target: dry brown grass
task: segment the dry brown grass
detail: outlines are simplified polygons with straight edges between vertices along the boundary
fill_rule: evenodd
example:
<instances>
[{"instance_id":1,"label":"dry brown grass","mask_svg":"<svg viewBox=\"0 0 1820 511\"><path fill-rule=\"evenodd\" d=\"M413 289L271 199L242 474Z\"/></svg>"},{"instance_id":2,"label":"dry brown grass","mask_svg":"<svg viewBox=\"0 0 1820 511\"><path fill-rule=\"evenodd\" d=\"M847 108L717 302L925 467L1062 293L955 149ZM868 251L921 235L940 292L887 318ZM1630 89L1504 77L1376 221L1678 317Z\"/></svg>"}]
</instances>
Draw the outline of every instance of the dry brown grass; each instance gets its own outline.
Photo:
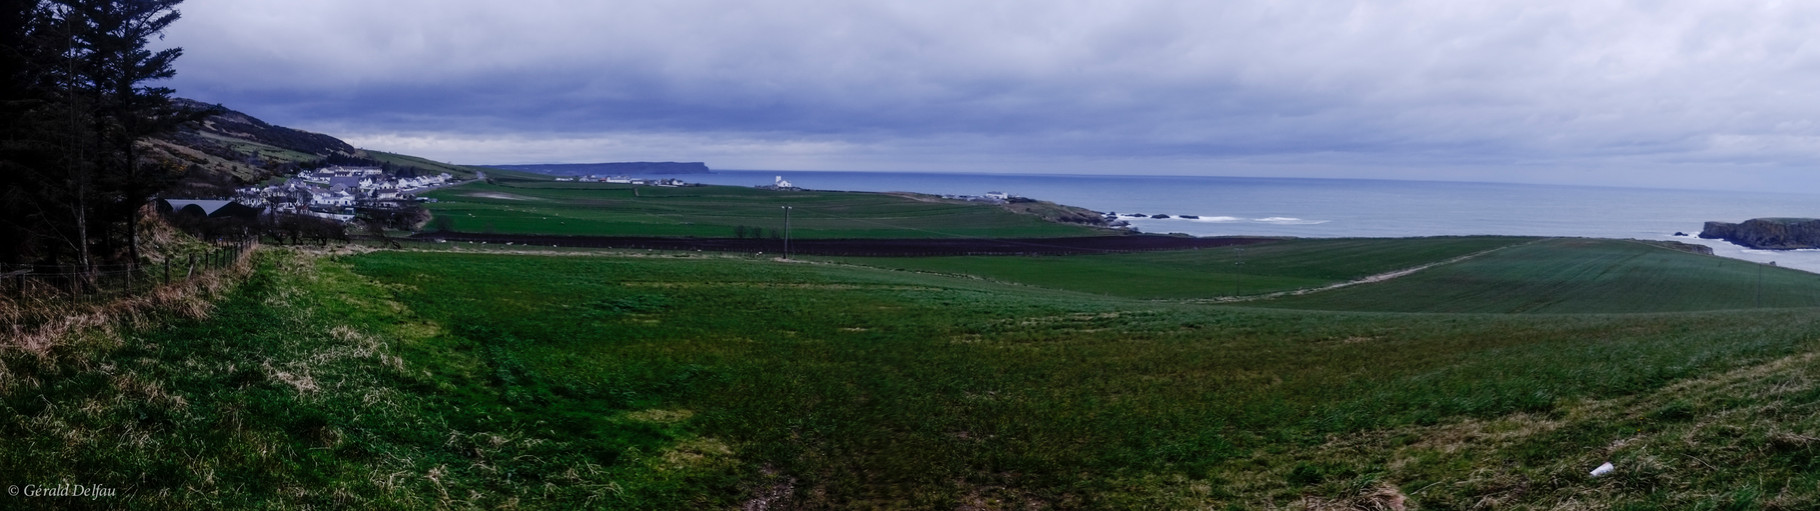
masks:
<instances>
[{"instance_id":1,"label":"dry brown grass","mask_svg":"<svg viewBox=\"0 0 1820 511\"><path fill-rule=\"evenodd\" d=\"M251 270L250 259L253 251L246 251L230 267L221 270L201 272L188 279L154 287L148 291L97 302L45 299L28 301L0 300L0 327L7 334L0 341L0 351L19 351L33 355L50 364L62 351L58 347L89 341L117 340L116 329L141 325L171 315L189 318L206 317L212 308L212 300L222 295Z\"/></svg>"},{"instance_id":2,"label":"dry brown grass","mask_svg":"<svg viewBox=\"0 0 1820 511\"><path fill-rule=\"evenodd\" d=\"M1644 496L1634 493L1641 488L1652 498L1693 506L1727 497L1714 489L1738 474L1761 474L1768 457L1778 452L1809 452L1820 447L1820 435L1813 434L1810 396L1820 384L1820 353L1807 352L1683 381L1644 394L1573 402L1552 413L1520 413L1494 418L1469 418L1431 426L1413 426L1338 436L1314 448L1277 454L1265 453L1229 465L1222 492L1242 497L1251 507L1275 508L1294 497L1288 508L1318 510L1384 510L1418 508L1424 502L1472 509L1598 509ZM1296 464L1343 461L1355 467L1377 467L1371 481L1358 479L1299 488L1287 482ZM1817 503L1811 495L1786 490L1757 499L1754 508L1805 509ZM1532 449L1539 443L1555 444L1556 457L1534 465L1485 460L1511 460L1511 453ZM1641 426L1620 428L1592 444L1566 441L1576 431L1601 430L1599 424L1632 423ZM1206 502L1180 490L1181 482L1157 485L1160 499L1200 506ZM1680 403L1701 411L1685 422L1673 423L1651 418ZM1433 465L1454 463L1465 459L1472 468L1434 479ZM1586 473L1606 460L1618 466L1615 474L1594 479ZM1412 479L1430 483L1397 489Z\"/></svg>"},{"instance_id":3,"label":"dry brown grass","mask_svg":"<svg viewBox=\"0 0 1820 511\"><path fill-rule=\"evenodd\" d=\"M34 355L49 363L58 352L57 347L85 340L116 339L115 328L136 326L166 314L189 318L203 318L210 312L212 299L220 296L250 271L249 261L251 250L242 253L229 268L197 272L180 281L155 286L142 292L106 298L99 301L73 300L56 292L39 293L26 291L0 297L0 331L6 334L0 341L0 353L16 350ZM198 240L172 226L149 204L140 211L139 248L147 266L188 260L191 256L207 253L217 247Z\"/></svg>"},{"instance_id":4,"label":"dry brown grass","mask_svg":"<svg viewBox=\"0 0 1820 511\"><path fill-rule=\"evenodd\" d=\"M1397 488L1387 484L1380 483L1366 488L1355 494L1337 498L1305 497L1298 507L1312 511L1404 511L1409 508L1409 498Z\"/></svg>"}]
</instances>

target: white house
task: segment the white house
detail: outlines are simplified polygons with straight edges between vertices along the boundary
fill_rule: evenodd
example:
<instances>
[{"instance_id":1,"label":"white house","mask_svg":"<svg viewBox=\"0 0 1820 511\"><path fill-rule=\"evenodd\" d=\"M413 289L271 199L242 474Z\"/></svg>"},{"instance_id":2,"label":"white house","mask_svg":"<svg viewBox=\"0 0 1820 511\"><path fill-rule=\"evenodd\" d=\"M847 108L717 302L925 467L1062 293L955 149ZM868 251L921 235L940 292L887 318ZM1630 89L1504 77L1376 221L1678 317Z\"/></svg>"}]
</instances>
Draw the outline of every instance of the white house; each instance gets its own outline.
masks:
<instances>
[{"instance_id":1,"label":"white house","mask_svg":"<svg viewBox=\"0 0 1820 511\"><path fill-rule=\"evenodd\" d=\"M338 192L318 193L312 199L312 204L339 207L348 207L353 205L355 201L355 197L351 194L345 191L336 191Z\"/></svg>"}]
</instances>

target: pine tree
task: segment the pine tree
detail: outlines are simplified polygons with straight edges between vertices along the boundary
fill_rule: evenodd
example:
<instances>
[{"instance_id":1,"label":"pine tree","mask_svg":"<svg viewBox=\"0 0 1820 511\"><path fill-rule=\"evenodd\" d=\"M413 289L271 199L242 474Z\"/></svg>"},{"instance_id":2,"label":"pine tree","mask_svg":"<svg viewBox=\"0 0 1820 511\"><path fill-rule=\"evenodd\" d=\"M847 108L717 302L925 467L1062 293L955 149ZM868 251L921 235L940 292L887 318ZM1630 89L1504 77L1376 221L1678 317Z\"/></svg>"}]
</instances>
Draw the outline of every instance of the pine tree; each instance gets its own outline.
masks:
<instances>
[{"instance_id":1,"label":"pine tree","mask_svg":"<svg viewBox=\"0 0 1820 511\"><path fill-rule=\"evenodd\" d=\"M54 261L61 254L73 254L80 264L93 269L96 249L125 245L130 261L137 264L138 214L151 194L169 184L177 172L146 172L137 147L138 142L214 112L181 112L171 102L172 89L147 84L172 77L181 49L151 50L148 44L181 16L174 8L182 0L0 0L0 69L6 81L0 85L0 113L8 121L0 131L0 211L0 233L8 234L3 255L10 260L27 254Z\"/></svg>"},{"instance_id":2,"label":"pine tree","mask_svg":"<svg viewBox=\"0 0 1820 511\"><path fill-rule=\"evenodd\" d=\"M147 86L146 82L171 78L175 75L173 64L182 53L180 47L154 51L147 48L152 37L161 35L166 28L181 17L175 7L183 0L55 0L67 17L74 18L83 28L75 33L79 45L86 51L84 64L76 77L91 96L94 107L92 122L96 144L98 169L108 197L118 198L104 217L124 219L129 260L133 265L139 262L137 224L142 206L154 191L169 183L163 176L144 172L137 147L138 142L152 135L173 130L180 123L190 119L171 105L171 88Z\"/></svg>"},{"instance_id":3,"label":"pine tree","mask_svg":"<svg viewBox=\"0 0 1820 511\"><path fill-rule=\"evenodd\" d=\"M39 184L45 181L45 168L52 153L43 141L44 123L41 117L45 97L52 88L47 86L48 77L41 63L50 59L43 55L47 47L38 41L48 13L42 0L0 0L0 121L0 185L0 264L10 265L22 263L25 255L39 251L36 247L44 242L47 220L38 200L42 195Z\"/></svg>"}]
</instances>

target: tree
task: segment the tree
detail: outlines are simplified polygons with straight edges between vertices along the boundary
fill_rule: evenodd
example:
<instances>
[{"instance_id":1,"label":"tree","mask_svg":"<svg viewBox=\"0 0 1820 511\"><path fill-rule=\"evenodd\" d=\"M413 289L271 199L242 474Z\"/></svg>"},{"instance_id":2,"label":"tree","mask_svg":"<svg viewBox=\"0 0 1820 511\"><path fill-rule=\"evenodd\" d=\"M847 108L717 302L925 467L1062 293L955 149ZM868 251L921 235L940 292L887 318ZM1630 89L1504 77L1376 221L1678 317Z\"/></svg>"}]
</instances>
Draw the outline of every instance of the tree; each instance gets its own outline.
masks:
<instances>
[{"instance_id":1,"label":"tree","mask_svg":"<svg viewBox=\"0 0 1820 511\"><path fill-rule=\"evenodd\" d=\"M146 82L174 77L173 63L183 53L179 47L152 52L148 47L152 36L158 36L181 16L174 8L183 0L55 0L67 21L81 24L74 36L85 52L83 70L74 77L92 96L94 114L91 120L98 147L98 163L109 192L120 199L110 217L124 217L129 260L134 265L139 261L137 224L141 208L151 194L169 183L169 173L149 174L142 168L136 144L151 135L172 131L183 122L200 118L200 114L185 115L171 104L171 88L146 86Z\"/></svg>"},{"instance_id":2,"label":"tree","mask_svg":"<svg viewBox=\"0 0 1820 511\"><path fill-rule=\"evenodd\" d=\"M30 254L42 251L38 247L45 241L47 214L43 209L41 183L46 182L45 170L53 153L45 142L42 107L51 87L46 83L50 79L42 63L49 61L47 45L40 43L47 13L43 0L0 0L0 119L7 120L0 123L0 264L19 264Z\"/></svg>"},{"instance_id":3,"label":"tree","mask_svg":"<svg viewBox=\"0 0 1820 511\"><path fill-rule=\"evenodd\" d=\"M0 197L5 197L5 229L21 235L9 237L5 255L10 259L28 254L54 262L60 253L70 253L86 268L95 265L95 250L124 246L128 261L138 263L138 216L152 193L166 186L182 171L182 167L148 167L141 160L137 146L140 141L216 111L181 111L171 103L172 89L146 84L174 76L173 62L181 55L181 49L149 50L149 41L181 16L175 9L180 0L0 0L0 63L7 79L0 89L0 114L10 120L0 138Z\"/></svg>"}]
</instances>

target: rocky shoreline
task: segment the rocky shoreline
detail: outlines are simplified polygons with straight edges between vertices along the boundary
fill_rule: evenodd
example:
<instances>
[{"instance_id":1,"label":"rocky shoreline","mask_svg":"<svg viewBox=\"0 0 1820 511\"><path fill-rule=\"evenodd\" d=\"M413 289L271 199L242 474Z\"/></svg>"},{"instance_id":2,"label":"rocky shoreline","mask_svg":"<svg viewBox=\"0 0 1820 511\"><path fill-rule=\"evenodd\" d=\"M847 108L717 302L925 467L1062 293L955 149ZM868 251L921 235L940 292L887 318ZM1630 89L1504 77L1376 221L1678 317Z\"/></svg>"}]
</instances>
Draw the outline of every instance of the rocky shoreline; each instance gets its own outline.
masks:
<instances>
[{"instance_id":1,"label":"rocky shoreline","mask_svg":"<svg viewBox=\"0 0 1820 511\"><path fill-rule=\"evenodd\" d=\"M1739 223L1712 221L1706 222L1702 231L1698 236L1707 239L1719 239L1752 249L1779 250L1808 249L1820 248L1820 219L1806 218L1758 218Z\"/></svg>"}]
</instances>

